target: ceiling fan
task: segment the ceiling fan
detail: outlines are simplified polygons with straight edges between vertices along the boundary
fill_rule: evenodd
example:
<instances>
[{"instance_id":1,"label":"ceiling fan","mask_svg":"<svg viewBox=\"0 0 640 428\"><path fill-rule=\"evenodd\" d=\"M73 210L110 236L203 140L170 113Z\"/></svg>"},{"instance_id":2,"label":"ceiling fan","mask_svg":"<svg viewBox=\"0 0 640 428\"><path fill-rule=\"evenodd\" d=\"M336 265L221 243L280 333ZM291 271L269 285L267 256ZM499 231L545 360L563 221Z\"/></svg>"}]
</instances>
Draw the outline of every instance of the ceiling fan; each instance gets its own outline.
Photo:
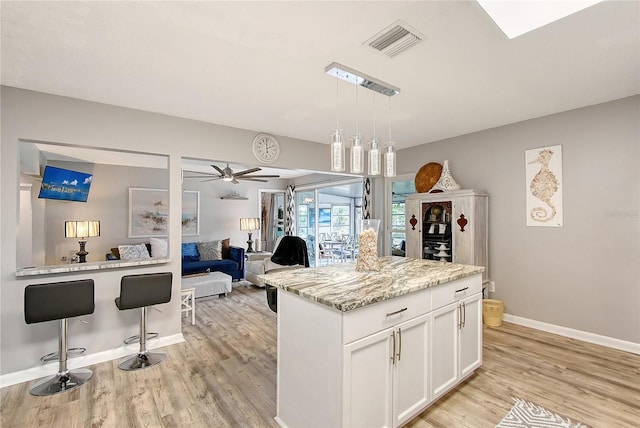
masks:
<instances>
[{"instance_id":1,"label":"ceiling fan","mask_svg":"<svg viewBox=\"0 0 640 428\"><path fill-rule=\"evenodd\" d=\"M240 180L263 182L267 182L266 178L279 178L279 175L248 175L262 170L257 167L234 173L229 164L223 169L214 164L210 165L219 173L219 175L197 171L182 171L201 175L189 176L183 175L183 178L198 178L213 177L201 181L205 182L222 179L224 181L230 182L234 184L238 184Z\"/></svg>"}]
</instances>

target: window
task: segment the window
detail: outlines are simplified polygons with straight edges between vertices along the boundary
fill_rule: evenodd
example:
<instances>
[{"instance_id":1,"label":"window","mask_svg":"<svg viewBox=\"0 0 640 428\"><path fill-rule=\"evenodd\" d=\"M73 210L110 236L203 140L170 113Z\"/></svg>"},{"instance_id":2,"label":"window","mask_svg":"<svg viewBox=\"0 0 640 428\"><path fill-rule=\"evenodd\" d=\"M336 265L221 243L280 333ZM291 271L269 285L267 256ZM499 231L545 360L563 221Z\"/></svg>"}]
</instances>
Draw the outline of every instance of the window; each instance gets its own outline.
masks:
<instances>
[{"instance_id":1,"label":"window","mask_svg":"<svg viewBox=\"0 0 640 428\"><path fill-rule=\"evenodd\" d=\"M350 205L332 205L331 210L331 224L332 234L336 234L339 236L345 235L349 235L351 232L350 209Z\"/></svg>"},{"instance_id":2,"label":"window","mask_svg":"<svg viewBox=\"0 0 640 428\"><path fill-rule=\"evenodd\" d=\"M401 249L401 245L402 241L406 239L406 235L404 231L405 227L405 202L396 202L392 204L391 217L392 231L392 248Z\"/></svg>"}]
</instances>

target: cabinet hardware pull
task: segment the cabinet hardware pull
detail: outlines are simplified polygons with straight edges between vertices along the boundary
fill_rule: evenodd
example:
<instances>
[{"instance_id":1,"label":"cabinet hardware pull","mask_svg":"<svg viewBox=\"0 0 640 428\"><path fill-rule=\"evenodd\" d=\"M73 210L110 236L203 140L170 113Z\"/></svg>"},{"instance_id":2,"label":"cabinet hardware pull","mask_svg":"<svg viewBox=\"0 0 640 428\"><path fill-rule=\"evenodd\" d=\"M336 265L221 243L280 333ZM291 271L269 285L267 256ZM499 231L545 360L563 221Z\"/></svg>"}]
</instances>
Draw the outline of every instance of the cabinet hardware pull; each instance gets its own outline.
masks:
<instances>
[{"instance_id":1,"label":"cabinet hardware pull","mask_svg":"<svg viewBox=\"0 0 640 428\"><path fill-rule=\"evenodd\" d=\"M406 307L399 310L389 313L386 314L387 317L395 315L405 311L409 308Z\"/></svg>"},{"instance_id":2,"label":"cabinet hardware pull","mask_svg":"<svg viewBox=\"0 0 640 428\"><path fill-rule=\"evenodd\" d=\"M393 346L393 350L391 360L392 360L392 364L395 364L396 352L396 341L395 332L392 332Z\"/></svg>"},{"instance_id":3,"label":"cabinet hardware pull","mask_svg":"<svg viewBox=\"0 0 640 428\"><path fill-rule=\"evenodd\" d=\"M398 349L397 358L399 362L401 358L402 347L401 328L398 328Z\"/></svg>"},{"instance_id":4,"label":"cabinet hardware pull","mask_svg":"<svg viewBox=\"0 0 640 428\"><path fill-rule=\"evenodd\" d=\"M461 330L462 328L462 307L460 304L457 306L458 316L458 329Z\"/></svg>"},{"instance_id":5,"label":"cabinet hardware pull","mask_svg":"<svg viewBox=\"0 0 640 428\"><path fill-rule=\"evenodd\" d=\"M456 294L467 290L470 287L467 287L469 286L465 287L461 289L456 290L455 293Z\"/></svg>"},{"instance_id":6,"label":"cabinet hardware pull","mask_svg":"<svg viewBox=\"0 0 640 428\"><path fill-rule=\"evenodd\" d=\"M462 322L462 327L464 328L466 325L466 306L465 302L462 302L462 309L463 313Z\"/></svg>"}]
</instances>

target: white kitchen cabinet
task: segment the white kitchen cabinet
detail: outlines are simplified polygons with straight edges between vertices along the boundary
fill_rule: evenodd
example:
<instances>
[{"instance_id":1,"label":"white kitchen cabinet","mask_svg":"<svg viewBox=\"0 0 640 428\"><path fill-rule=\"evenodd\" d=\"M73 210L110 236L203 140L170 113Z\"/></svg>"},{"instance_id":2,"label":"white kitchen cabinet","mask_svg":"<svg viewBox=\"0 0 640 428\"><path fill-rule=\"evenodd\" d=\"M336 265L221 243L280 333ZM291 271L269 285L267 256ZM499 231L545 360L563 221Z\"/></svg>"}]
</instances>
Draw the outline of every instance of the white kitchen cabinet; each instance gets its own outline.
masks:
<instances>
[{"instance_id":1,"label":"white kitchen cabinet","mask_svg":"<svg viewBox=\"0 0 640 428\"><path fill-rule=\"evenodd\" d=\"M348 344L344 348L344 361L345 365L344 378L345 403L344 426L355 427L396 427L402 425L425 407L430 398L428 377L429 367L428 349L429 343L429 315L425 314L393 327Z\"/></svg>"},{"instance_id":2,"label":"white kitchen cabinet","mask_svg":"<svg viewBox=\"0 0 640 428\"><path fill-rule=\"evenodd\" d=\"M451 290L438 290L441 298L437 303L434 298L434 309L432 313L431 349L431 396L434 401L471 374L482 364L482 335L481 312L482 296L481 291L471 283L458 285Z\"/></svg>"},{"instance_id":3,"label":"white kitchen cabinet","mask_svg":"<svg viewBox=\"0 0 640 428\"><path fill-rule=\"evenodd\" d=\"M443 394L456 386L463 377L477 366L470 360L480 361L481 335L457 328L458 320L464 321L464 314L457 305L466 305L467 326L473 323L477 309L468 309L481 295L482 281L480 272L348 311L340 311L297 294L278 289L278 321L277 422L281 427L336 427L394 428L405 424L428 407L434 401L433 388L440 381L437 393ZM416 261L394 258L405 278L404 287L421 277L410 266L416 266ZM370 290L356 295L371 297ZM442 374L451 373L451 380L443 378ZM343 271L335 271L335 277L343 276ZM443 315L445 306L452 315Z\"/></svg>"},{"instance_id":4,"label":"white kitchen cabinet","mask_svg":"<svg viewBox=\"0 0 640 428\"><path fill-rule=\"evenodd\" d=\"M406 225L406 257L444 261L486 267L483 276L483 282L487 282L489 277L488 270L488 196L484 193L468 190L459 190L441 193L420 193L407 196L405 209Z\"/></svg>"}]
</instances>

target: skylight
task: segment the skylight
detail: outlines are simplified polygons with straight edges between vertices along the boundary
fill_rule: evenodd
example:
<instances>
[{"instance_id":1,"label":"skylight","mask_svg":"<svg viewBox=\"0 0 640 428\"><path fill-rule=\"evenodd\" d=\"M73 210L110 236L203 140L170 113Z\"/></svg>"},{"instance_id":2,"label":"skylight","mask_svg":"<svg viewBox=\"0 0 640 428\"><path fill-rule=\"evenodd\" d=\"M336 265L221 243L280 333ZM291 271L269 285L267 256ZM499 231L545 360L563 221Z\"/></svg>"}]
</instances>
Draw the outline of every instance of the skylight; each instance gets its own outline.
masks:
<instances>
[{"instance_id":1,"label":"skylight","mask_svg":"<svg viewBox=\"0 0 640 428\"><path fill-rule=\"evenodd\" d=\"M603 0L524 0L520 1L512 0L477 0L481 6L510 40L514 38L587 8L602 1Z\"/></svg>"}]
</instances>

